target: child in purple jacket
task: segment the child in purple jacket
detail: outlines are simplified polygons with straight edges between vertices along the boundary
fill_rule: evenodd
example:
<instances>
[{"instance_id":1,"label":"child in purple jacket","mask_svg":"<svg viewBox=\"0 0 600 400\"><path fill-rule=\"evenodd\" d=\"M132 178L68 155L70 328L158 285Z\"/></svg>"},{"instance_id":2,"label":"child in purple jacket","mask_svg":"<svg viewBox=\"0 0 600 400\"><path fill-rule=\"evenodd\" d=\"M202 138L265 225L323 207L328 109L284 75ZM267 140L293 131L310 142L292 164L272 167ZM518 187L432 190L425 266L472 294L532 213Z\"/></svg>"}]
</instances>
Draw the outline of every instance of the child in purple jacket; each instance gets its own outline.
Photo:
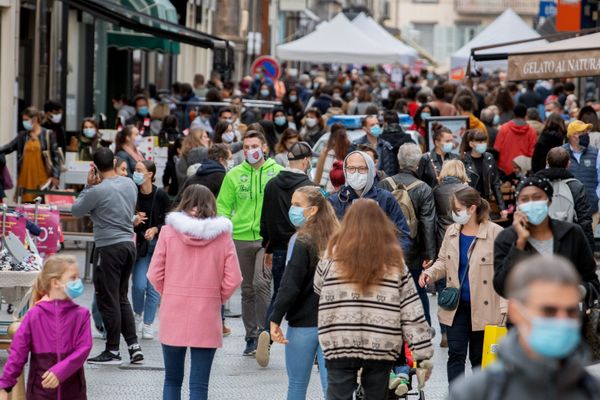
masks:
<instances>
[{"instance_id":1,"label":"child in purple jacket","mask_svg":"<svg viewBox=\"0 0 600 400\"><path fill-rule=\"evenodd\" d=\"M39 300L36 305L27 312L13 340L10 350L10 355L0 378L0 400L5 400L22 372L30 353L31 355L26 398L30 400L86 400L86 385L83 366L92 347L90 311L76 304L71 300L83 294L83 285L79 276L79 270L75 257L56 255L48 258L38 276L35 286Z\"/></svg>"}]
</instances>

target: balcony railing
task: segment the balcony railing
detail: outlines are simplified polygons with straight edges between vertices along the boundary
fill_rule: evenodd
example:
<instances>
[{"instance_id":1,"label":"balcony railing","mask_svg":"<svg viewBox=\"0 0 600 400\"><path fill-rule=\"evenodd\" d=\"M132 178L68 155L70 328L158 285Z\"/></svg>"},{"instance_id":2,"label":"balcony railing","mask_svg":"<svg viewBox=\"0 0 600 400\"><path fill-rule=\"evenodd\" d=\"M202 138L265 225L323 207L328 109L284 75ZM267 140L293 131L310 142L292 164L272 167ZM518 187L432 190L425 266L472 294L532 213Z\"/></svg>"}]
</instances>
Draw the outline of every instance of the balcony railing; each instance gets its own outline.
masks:
<instances>
[{"instance_id":1,"label":"balcony railing","mask_svg":"<svg viewBox=\"0 0 600 400\"><path fill-rule=\"evenodd\" d=\"M510 8L518 14L525 15L537 15L539 10L539 0L454 0L455 4L456 12L460 14L474 14L478 15L491 14L499 14L508 8Z\"/></svg>"}]
</instances>

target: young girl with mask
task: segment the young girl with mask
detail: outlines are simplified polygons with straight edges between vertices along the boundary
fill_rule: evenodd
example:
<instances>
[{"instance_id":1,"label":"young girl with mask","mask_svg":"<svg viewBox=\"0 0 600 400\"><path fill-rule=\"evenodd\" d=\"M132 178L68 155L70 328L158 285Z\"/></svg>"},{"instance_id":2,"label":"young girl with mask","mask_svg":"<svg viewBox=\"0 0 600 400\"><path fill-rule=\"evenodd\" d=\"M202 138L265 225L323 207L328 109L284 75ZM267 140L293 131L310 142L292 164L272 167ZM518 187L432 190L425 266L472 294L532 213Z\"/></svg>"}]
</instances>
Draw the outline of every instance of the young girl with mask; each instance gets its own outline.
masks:
<instances>
[{"instance_id":1,"label":"young girl with mask","mask_svg":"<svg viewBox=\"0 0 600 400\"><path fill-rule=\"evenodd\" d=\"M81 132L79 136L78 152L79 156L79 161L93 161L93 155L100 146L100 135L96 121L92 118L85 118L82 123L81 128Z\"/></svg>"},{"instance_id":2,"label":"young girl with mask","mask_svg":"<svg viewBox=\"0 0 600 400\"><path fill-rule=\"evenodd\" d=\"M474 188L467 187L454 192L452 217L455 223L448 227L436 261L423 264L425 270L418 281L421 287L443 278L447 278L447 287L438 297L438 316L440 323L445 324L449 348L447 366L449 384L464 374L467 350L472 368L480 367L482 359L484 329L486 325L500 325L504 320L507 304L494 290L491 284L493 277L493 253L494 241L503 228L489 220L489 205ZM449 293L455 293L454 301L444 302L444 292Z\"/></svg>"},{"instance_id":3,"label":"young girl with mask","mask_svg":"<svg viewBox=\"0 0 600 400\"><path fill-rule=\"evenodd\" d=\"M323 355L318 340L317 320L319 297L313 290L313 281L317 265L325 250L329 239L339 225L333 209L318 187L308 186L297 189L293 195L288 217L297 229L296 239L282 279L271 316L270 329L272 339L278 343L285 344L286 366L289 381L287 400L298 400L305 399L315 357L317 357L324 396L327 392L327 378ZM287 334L285 337L280 325L285 315L288 322Z\"/></svg>"},{"instance_id":4,"label":"young girl with mask","mask_svg":"<svg viewBox=\"0 0 600 400\"><path fill-rule=\"evenodd\" d=\"M512 226L506 229L499 235L494 247L494 288L502 296L505 292L505 283L508 275L514 266L525 257L539 254L546 255L556 254L565 257L573 263L580 275L584 287L591 285L598 289L600 285L596 272L596 264L587 240L583 231L579 225L572 223L553 219L548 216L549 207L554 193L551 182L544 178L533 176L523 180L518 187L516 192L517 206ZM592 291L586 290L588 295Z\"/></svg>"},{"instance_id":5,"label":"young girl with mask","mask_svg":"<svg viewBox=\"0 0 600 400\"><path fill-rule=\"evenodd\" d=\"M0 377L0 399L4 400L8 399L8 394L15 385L29 358L29 375L26 395L28 399L58 399L87 400L85 379L83 366L92 347L90 312L72 301L83 293L83 284L79 276L79 269L75 257L58 255L47 258L34 286L37 304L27 312L14 337L10 350L9 357Z\"/></svg>"},{"instance_id":6,"label":"young girl with mask","mask_svg":"<svg viewBox=\"0 0 600 400\"><path fill-rule=\"evenodd\" d=\"M146 276L160 230L165 222L165 216L170 207L170 200L168 194L154 185L156 166L152 161L144 160L136 164L133 180L139 189L134 222L134 229L136 236L137 257L132 274L132 300L137 330L141 328L142 339L153 339L153 325L160 298L157 292L148 281Z\"/></svg>"}]
</instances>

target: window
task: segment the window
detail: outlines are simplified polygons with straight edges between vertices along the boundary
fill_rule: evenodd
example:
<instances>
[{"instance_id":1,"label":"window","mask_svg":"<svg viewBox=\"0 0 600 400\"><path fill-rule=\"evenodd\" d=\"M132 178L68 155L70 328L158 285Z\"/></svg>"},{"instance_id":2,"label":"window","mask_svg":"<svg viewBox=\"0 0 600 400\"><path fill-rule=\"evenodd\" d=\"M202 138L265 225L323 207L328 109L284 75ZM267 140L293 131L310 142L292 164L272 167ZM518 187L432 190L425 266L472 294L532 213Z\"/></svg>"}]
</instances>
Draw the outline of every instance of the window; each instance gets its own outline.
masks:
<instances>
[{"instance_id":1,"label":"window","mask_svg":"<svg viewBox=\"0 0 600 400\"><path fill-rule=\"evenodd\" d=\"M455 41L456 49L460 49L467 43L473 39L477 34L479 30L479 24L475 24L471 23L465 24L458 23L456 26L456 39Z\"/></svg>"},{"instance_id":2,"label":"window","mask_svg":"<svg viewBox=\"0 0 600 400\"><path fill-rule=\"evenodd\" d=\"M413 23L414 30L416 34L414 38L415 42L425 49L431 54L433 54L434 48L434 33L435 23Z\"/></svg>"}]
</instances>

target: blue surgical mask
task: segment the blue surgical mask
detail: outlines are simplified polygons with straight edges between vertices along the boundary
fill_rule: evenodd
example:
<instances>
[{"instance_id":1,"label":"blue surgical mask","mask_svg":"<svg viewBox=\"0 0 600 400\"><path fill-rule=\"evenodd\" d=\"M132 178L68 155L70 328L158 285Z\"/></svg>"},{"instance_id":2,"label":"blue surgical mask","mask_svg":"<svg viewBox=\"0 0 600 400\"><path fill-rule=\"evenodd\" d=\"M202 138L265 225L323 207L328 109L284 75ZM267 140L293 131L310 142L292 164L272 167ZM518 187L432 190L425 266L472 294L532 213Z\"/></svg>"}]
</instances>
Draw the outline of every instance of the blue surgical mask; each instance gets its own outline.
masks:
<instances>
[{"instance_id":1,"label":"blue surgical mask","mask_svg":"<svg viewBox=\"0 0 600 400\"><path fill-rule=\"evenodd\" d=\"M261 89L263 90L260 90L260 95L263 97L268 97L270 93L269 90L265 89Z\"/></svg>"},{"instance_id":2,"label":"blue surgical mask","mask_svg":"<svg viewBox=\"0 0 600 400\"><path fill-rule=\"evenodd\" d=\"M581 334L580 321L571 319L547 318L537 317L532 319L532 328L530 333L527 337L527 342L534 352L544 357L554 359L563 359L572 353L581 342Z\"/></svg>"},{"instance_id":3,"label":"blue surgical mask","mask_svg":"<svg viewBox=\"0 0 600 400\"><path fill-rule=\"evenodd\" d=\"M495 114L493 118L493 122L492 122L494 126L496 126L500 124L500 116L496 114Z\"/></svg>"},{"instance_id":4,"label":"blue surgical mask","mask_svg":"<svg viewBox=\"0 0 600 400\"><path fill-rule=\"evenodd\" d=\"M422 112L421 114L421 118L422 120L429 119L431 117L431 113L427 112Z\"/></svg>"},{"instance_id":5,"label":"blue surgical mask","mask_svg":"<svg viewBox=\"0 0 600 400\"><path fill-rule=\"evenodd\" d=\"M549 208L547 200L543 200L539 201L531 201L523 204L519 204L518 209L522 212L527 216L528 222L534 225L538 225L542 223L548 215Z\"/></svg>"},{"instance_id":6,"label":"blue surgical mask","mask_svg":"<svg viewBox=\"0 0 600 400\"><path fill-rule=\"evenodd\" d=\"M78 278L78 279L70 281L65 284L64 285L65 294L71 299L75 299L79 297L83 294L84 290L84 286L81 279Z\"/></svg>"},{"instance_id":7,"label":"blue surgical mask","mask_svg":"<svg viewBox=\"0 0 600 400\"><path fill-rule=\"evenodd\" d=\"M141 116L147 116L149 113L149 108L146 106L142 106L138 108L138 114Z\"/></svg>"},{"instance_id":8,"label":"blue surgical mask","mask_svg":"<svg viewBox=\"0 0 600 400\"><path fill-rule=\"evenodd\" d=\"M132 178L135 184L139 186L143 184L145 180L145 177L143 173L136 171L133 174Z\"/></svg>"},{"instance_id":9,"label":"blue surgical mask","mask_svg":"<svg viewBox=\"0 0 600 400\"><path fill-rule=\"evenodd\" d=\"M382 129L379 125L375 125L370 128L370 133L375 137L379 137L382 133Z\"/></svg>"},{"instance_id":10,"label":"blue surgical mask","mask_svg":"<svg viewBox=\"0 0 600 400\"><path fill-rule=\"evenodd\" d=\"M285 116L277 116L279 117L275 117L274 120L275 125L281 126L285 125L285 124L287 120Z\"/></svg>"},{"instance_id":11,"label":"blue surgical mask","mask_svg":"<svg viewBox=\"0 0 600 400\"><path fill-rule=\"evenodd\" d=\"M289 96L290 103L291 102L293 103L297 101L297 97L296 95L293 95Z\"/></svg>"},{"instance_id":12,"label":"blue surgical mask","mask_svg":"<svg viewBox=\"0 0 600 400\"><path fill-rule=\"evenodd\" d=\"M26 131L31 131L33 128L32 124L30 120L23 120L23 126Z\"/></svg>"},{"instance_id":13,"label":"blue surgical mask","mask_svg":"<svg viewBox=\"0 0 600 400\"><path fill-rule=\"evenodd\" d=\"M306 220L305 216L304 215L304 208L296 206L291 206L289 210L288 215L289 218L291 223L296 227L300 227L305 224Z\"/></svg>"},{"instance_id":14,"label":"blue surgical mask","mask_svg":"<svg viewBox=\"0 0 600 400\"><path fill-rule=\"evenodd\" d=\"M485 143L478 143L480 144L476 144L474 149L477 153L482 154L483 154L486 152L487 148L487 144Z\"/></svg>"},{"instance_id":15,"label":"blue surgical mask","mask_svg":"<svg viewBox=\"0 0 600 400\"><path fill-rule=\"evenodd\" d=\"M451 142L447 142L442 144L442 150L445 154L449 153L453 150L454 146L455 145Z\"/></svg>"},{"instance_id":16,"label":"blue surgical mask","mask_svg":"<svg viewBox=\"0 0 600 400\"><path fill-rule=\"evenodd\" d=\"M96 136L96 132L95 128L84 128L83 131L83 135L87 138L93 138Z\"/></svg>"}]
</instances>

